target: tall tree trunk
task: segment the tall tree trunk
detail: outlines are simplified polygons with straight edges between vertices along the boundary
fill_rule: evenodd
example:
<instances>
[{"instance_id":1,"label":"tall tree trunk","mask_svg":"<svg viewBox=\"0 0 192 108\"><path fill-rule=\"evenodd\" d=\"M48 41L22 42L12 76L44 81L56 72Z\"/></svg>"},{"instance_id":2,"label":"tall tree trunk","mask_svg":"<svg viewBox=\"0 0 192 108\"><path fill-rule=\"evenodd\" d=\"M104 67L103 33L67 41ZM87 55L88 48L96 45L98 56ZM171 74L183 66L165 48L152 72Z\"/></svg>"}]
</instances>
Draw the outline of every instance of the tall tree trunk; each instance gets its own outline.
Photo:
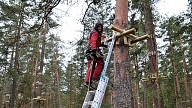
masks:
<instances>
[{"instance_id":1,"label":"tall tree trunk","mask_svg":"<svg viewBox=\"0 0 192 108\"><path fill-rule=\"evenodd\" d=\"M192 0L188 0L188 1L189 6L188 4L190 12L191 16L192 14ZM190 87L189 85L190 91L190 99L192 99L192 87L190 83L189 82ZM190 18L190 24L192 27L192 15ZM192 36L192 32L190 32L189 36L191 36ZM190 27L189 31L192 31L192 28ZM190 82L190 79L187 80ZM190 78L192 76L187 77ZM190 38L191 38L192 37L190 37Z\"/></svg>"},{"instance_id":2,"label":"tall tree trunk","mask_svg":"<svg viewBox=\"0 0 192 108\"><path fill-rule=\"evenodd\" d=\"M55 71L55 76L57 87L57 94L58 96L57 95L58 101L58 108L61 108L61 102L60 91L60 87L59 74L58 70L59 70L58 66L59 66L57 58L58 53L57 55L58 51L57 48L55 52L57 53L54 55L54 60L55 64L54 62L55 66L54 65L55 69L54 67ZM57 46L56 45L56 47L57 47Z\"/></svg>"},{"instance_id":3,"label":"tall tree trunk","mask_svg":"<svg viewBox=\"0 0 192 108\"><path fill-rule=\"evenodd\" d=\"M133 108L132 88L130 69L130 66L129 47L123 43L123 38L120 39L120 44L114 46L114 84L113 88L114 92L113 97L114 95L114 108ZM125 29L124 30L128 29L128 0L116 0L116 9L114 22L114 26L115 26L121 29Z\"/></svg>"},{"instance_id":4,"label":"tall tree trunk","mask_svg":"<svg viewBox=\"0 0 192 108\"><path fill-rule=\"evenodd\" d=\"M6 76L10 76L8 74L7 67L6 69L7 65L4 65L4 69L2 73L1 71L2 75L2 81L1 79L2 82L0 86L0 108L3 108L4 99L5 97L4 96L4 92L6 85L6 80L8 77L6 79ZM7 53L4 53L4 59L8 59L7 56L8 55L7 51L8 53L8 45L7 48L4 49L7 49L5 52ZM5 43L4 46L6 46Z\"/></svg>"},{"instance_id":5,"label":"tall tree trunk","mask_svg":"<svg viewBox=\"0 0 192 108\"><path fill-rule=\"evenodd\" d=\"M3 72L3 78L2 76L3 82L2 80L2 85L0 85L0 108L3 108L4 97L3 93L4 91L5 85L4 81L5 83L5 77L6 79L5 74L5 72L4 74L5 70L4 69L4 73L3 71L2 74Z\"/></svg>"},{"instance_id":6,"label":"tall tree trunk","mask_svg":"<svg viewBox=\"0 0 192 108\"><path fill-rule=\"evenodd\" d=\"M70 79L71 77L70 82L69 88L70 94L69 99L70 97L69 102L70 100L69 105L70 107L68 108L72 108L73 98L72 96L73 92L72 91L73 87L72 89L73 84L72 86L73 82L72 78L73 80L72 76L73 72L72 74L72 63L70 66Z\"/></svg>"},{"instance_id":7,"label":"tall tree trunk","mask_svg":"<svg viewBox=\"0 0 192 108\"><path fill-rule=\"evenodd\" d=\"M20 34L22 19L22 7L21 10L20 10L18 18L20 18L18 23L18 27L17 31L18 29L16 36L16 46L14 47L16 47L15 51L15 55L14 68L14 72L12 72L13 82L12 86L12 90L11 101L10 108L14 108L14 104L16 93L17 87L16 83L17 85L17 78L18 80L17 76L18 78L19 68L19 60L18 62L19 58L19 54L20 40ZM20 4L21 6L21 3Z\"/></svg>"},{"instance_id":8,"label":"tall tree trunk","mask_svg":"<svg viewBox=\"0 0 192 108\"><path fill-rule=\"evenodd\" d=\"M39 75L38 91L38 96L42 97L41 96L42 90L42 78L44 63L44 58L45 44L46 37L47 27L47 22L46 20L44 27L45 25L44 31L44 35L40 38L42 38L42 43L41 56L40 61L41 59L40 64L40 68L38 76ZM37 103L37 108L40 108L40 100L38 100Z\"/></svg>"},{"instance_id":9,"label":"tall tree trunk","mask_svg":"<svg viewBox=\"0 0 192 108\"><path fill-rule=\"evenodd\" d=\"M11 92L10 87L11 85L10 84L11 82L9 78L8 77L7 86L6 90L7 88L5 100L6 100L6 108L10 108L10 98Z\"/></svg>"},{"instance_id":10,"label":"tall tree trunk","mask_svg":"<svg viewBox=\"0 0 192 108\"><path fill-rule=\"evenodd\" d=\"M44 63L44 57L45 53L44 55L45 49L45 44L47 31L48 25L48 15L46 15L47 13L46 11L45 13L44 28L44 32L42 38L41 36L42 41L41 56L40 61L41 59L40 63L40 67L39 74L38 73L39 77L38 92L38 96L40 96L41 98L42 88L42 78ZM40 108L40 100L38 100L37 103L37 108Z\"/></svg>"},{"instance_id":11,"label":"tall tree trunk","mask_svg":"<svg viewBox=\"0 0 192 108\"><path fill-rule=\"evenodd\" d=\"M182 108L182 106L178 103L182 101L180 94L180 85L178 76L176 72L177 72L176 66L174 58L175 58L174 55L175 55L173 49L171 41L170 42L170 46L172 58L171 58L173 69L173 73L175 80L174 78L175 82L175 87L176 85L175 89L176 88L175 92L176 90L175 94L176 92L175 97L176 95L176 108Z\"/></svg>"},{"instance_id":12,"label":"tall tree trunk","mask_svg":"<svg viewBox=\"0 0 192 108\"><path fill-rule=\"evenodd\" d=\"M54 103L53 98L53 94L52 83L54 82L50 82L49 85L49 99L48 104L50 108L51 108L55 105L51 104Z\"/></svg>"},{"instance_id":13,"label":"tall tree trunk","mask_svg":"<svg viewBox=\"0 0 192 108\"><path fill-rule=\"evenodd\" d=\"M7 80L6 76L8 75L6 66L4 66L4 69L2 73L3 77L2 75L2 85L0 85L0 108L3 108L4 99L5 97L4 96L4 92L6 85L6 78ZM5 57L7 60L7 55Z\"/></svg>"},{"instance_id":14,"label":"tall tree trunk","mask_svg":"<svg viewBox=\"0 0 192 108\"><path fill-rule=\"evenodd\" d=\"M143 108L147 108L147 84L145 80L143 83L143 93L144 91L143 100ZM145 74L142 76L146 76L147 74L147 73L145 69L145 65L147 64L146 60L147 61L145 57L145 61L143 63L142 68L144 68L143 73Z\"/></svg>"},{"instance_id":15,"label":"tall tree trunk","mask_svg":"<svg viewBox=\"0 0 192 108\"><path fill-rule=\"evenodd\" d=\"M151 80L152 88L152 89L155 93L153 97L154 97L153 103L155 104L153 104L154 106L152 107L157 108L162 108L164 107L163 103L164 102L160 100L160 95L157 91L158 88L159 90L158 78L159 74L158 76L158 61L157 61L158 59L156 43L156 38L154 30L153 18L151 6L151 0L143 0L144 14L145 23L146 33L150 35L151 36L148 40L147 38L147 44L149 59L149 68L151 75L152 76L156 77L156 79L152 81Z\"/></svg>"},{"instance_id":16,"label":"tall tree trunk","mask_svg":"<svg viewBox=\"0 0 192 108\"><path fill-rule=\"evenodd\" d=\"M143 84L144 89L143 87L144 91L144 93L143 100L144 98L143 103L143 108L147 108L147 85L145 81Z\"/></svg>"},{"instance_id":17,"label":"tall tree trunk","mask_svg":"<svg viewBox=\"0 0 192 108\"><path fill-rule=\"evenodd\" d=\"M136 77L136 91L137 95L136 93L137 101L137 108L141 108L140 94L139 85L139 79L140 81L139 75L138 62L137 58L137 54L135 54L136 58L135 56L135 63L136 61L135 65Z\"/></svg>"},{"instance_id":18,"label":"tall tree trunk","mask_svg":"<svg viewBox=\"0 0 192 108\"><path fill-rule=\"evenodd\" d=\"M31 93L31 104L30 108L34 108L34 103L33 99L35 95L34 92L35 94L36 84L37 75L38 61L38 57L34 56L36 55L34 53L32 60L33 76L32 74L33 78L33 81ZM40 44L38 41L38 48L39 48ZM36 49L38 50L40 49L38 49Z\"/></svg>"},{"instance_id":19,"label":"tall tree trunk","mask_svg":"<svg viewBox=\"0 0 192 108\"><path fill-rule=\"evenodd\" d=\"M183 48L182 40L182 36L180 36L180 47L182 55L182 59L183 63L182 61L183 68L183 72L184 82L185 87L186 101L185 99L186 103L186 107L189 107L190 105L189 106L190 98L188 86L188 84L190 84L190 82L188 83L187 81L191 81L190 80L190 77L189 80L187 80L187 76L188 74L186 66L186 62L184 53Z\"/></svg>"},{"instance_id":20,"label":"tall tree trunk","mask_svg":"<svg viewBox=\"0 0 192 108\"><path fill-rule=\"evenodd\" d=\"M31 108L34 108L33 101L35 91L36 87L36 76L38 65L38 60L37 56L35 61L34 57L35 58L34 56L32 62L33 60L33 65L35 62L35 65L33 67L33 81L31 95Z\"/></svg>"},{"instance_id":21,"label":"tall tree trunk","mask_svg":"<svg viewBox=\"0 0 192 108\"><path fill-rule=\"evenodd\" d=\"M132 84L133 85L132 89L134 98L133 97L134 101L133 99L134 105L135 106L133 107L138 108L137 101L137 83L134 83L134 80ZM136 81L135 80L135 82L136 82Z\"/></svg>"},{"instance_id":22,"label":"tall tree trunk","mask_svg":"<svg viewBox=\"0 0 192 108\"><path fill-rule=\"evenodd\" d=\"M6 104L6 108L10 108L10 102L11 88L11 83L10 76L13 70L12 67L13 61L13 57L15 50L14 52L15 48L13 45L12 50L11 57L10 61L11 59L10 63L9 70L7 77L7 83L6 87L7 85L6 92L6 98L5 96Z\"/></svg>"}]
</instances>

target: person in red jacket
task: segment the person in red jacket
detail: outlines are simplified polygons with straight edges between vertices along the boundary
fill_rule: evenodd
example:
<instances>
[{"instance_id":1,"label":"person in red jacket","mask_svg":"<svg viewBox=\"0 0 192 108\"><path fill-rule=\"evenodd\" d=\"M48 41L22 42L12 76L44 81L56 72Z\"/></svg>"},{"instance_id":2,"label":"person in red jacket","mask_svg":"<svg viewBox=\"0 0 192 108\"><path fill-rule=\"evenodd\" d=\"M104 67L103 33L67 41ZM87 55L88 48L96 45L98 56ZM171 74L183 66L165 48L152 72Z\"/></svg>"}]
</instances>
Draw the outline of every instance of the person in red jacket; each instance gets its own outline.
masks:
<instances>
[{"instance_id":1,"label":"person in red jacket","mask_svg":"<svg viewBox=\"0 0 192 108\"><path fill-rule=\"evenodd\" d=\"M85 86L91 89L96 89L96 87L91 85L94 83L97 83L100 79L100 75L102 71L104 66L103 55L101 52L100 50L99 52L99 47L107 47L107 45L104 45L101 41L101 37L103 30L103 26L99 21L97 24L96 22L94 29L90 34L88 41L88 50L86 51L88 63L88 67L86 72L86 76L84 86Z\"/></svg>"}]
</instances>

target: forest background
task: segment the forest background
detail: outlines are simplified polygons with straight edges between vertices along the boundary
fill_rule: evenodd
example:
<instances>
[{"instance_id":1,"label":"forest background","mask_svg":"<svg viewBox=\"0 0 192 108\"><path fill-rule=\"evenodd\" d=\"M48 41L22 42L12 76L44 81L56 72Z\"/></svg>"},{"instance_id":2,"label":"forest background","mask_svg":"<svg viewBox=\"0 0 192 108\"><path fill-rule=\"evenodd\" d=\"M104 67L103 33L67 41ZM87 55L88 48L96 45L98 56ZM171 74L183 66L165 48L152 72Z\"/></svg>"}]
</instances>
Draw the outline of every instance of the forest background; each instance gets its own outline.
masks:
<instances>
[{"instance_id":1,"label":"forest background","mask_svg":"<svg viewBox=\"0 0 192 108\"><path fill-rule=\"evenodd\" d=\"M61 20L63 16L68 18L68 10L77 3L82 3L82 1L56 0L10 0L4 1L0 0L0 5L0 32L1 36L0 43L0 61L1 65L0 70L0 108L71 108L79 108L82 106L87 90L82 84L84 81L86 66L86 61L84 58L84 52L87 46L87 38L95 23L99 20L105 25L104 34L111 36L112 32L108 27L109 25L113 24L115 7L111 0L103 0L95 5L89 1L84 0L82 12L78 20L83 26L79 27L78 31L73 30L69 32L65 27L69 28L78 27L78 25L69 26L68 20ZM158 51L158 71L160 76L158 81L160 85L158 93L163 101L163 107L168 108L187 107L192 106L192 90L191 73L192 67L191 63L192 59L191 53L192 37L191 39L192 23L192 1L188 0L188 4L186 9L177 15L169 16L162 16L158 11L157 7L158 0L154 1L148 0L152 9L155 28L155 33L157 40L163 41L163 45L157 43ZM138 43L133 47L130 48L130 68L132 84L133 99L134 107L142 108L153 108L153 96L154 92L151 88L150 79L145 80L145 78L151 77L148 66L148 55L146 42ZM128 28L136 28L137 31L136 36L140 36L145 34L143 3L136 0L129 1ZM105 96L103 101L102 108L109 108L113 106L113 97L111 93L113 89L113 54L112 56L107 71L107 75L110 79ZM67 41L69 37L73 37L75 31L78 33L78 39ZM62 6L67 7L66 11L62 11Z\"/></svg>"}]
</instances>

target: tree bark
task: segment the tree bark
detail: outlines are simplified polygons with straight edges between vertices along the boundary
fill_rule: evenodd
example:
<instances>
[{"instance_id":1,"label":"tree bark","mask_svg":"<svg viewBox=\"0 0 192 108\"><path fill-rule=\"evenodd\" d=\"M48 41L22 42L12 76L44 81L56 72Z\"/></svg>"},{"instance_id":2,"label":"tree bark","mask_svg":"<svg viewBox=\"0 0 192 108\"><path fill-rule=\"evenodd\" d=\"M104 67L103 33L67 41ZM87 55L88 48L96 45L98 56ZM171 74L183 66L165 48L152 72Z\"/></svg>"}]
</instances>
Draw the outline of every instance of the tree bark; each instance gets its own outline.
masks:
<instances>
[{"instance_id":1,"label":"tree bark","mask_svg":"<svg viewBox=\"0 0 192 108\"><path fill-rule=\"evenodd\" d=\"M190 105L189 101L190 103L190 97L189 93L188 84L190 84L190 81L189 83L187 82L191 80L187 80L187 76L188 74L186 66L187 68L186 63L184 52L183 49L182 37L180 35L180 47L182 55L182 59L183 63L182 61L183 68L183 72L184 82L185 87L186 101L185 99L186 103L186 107L189 107Z\"/></svg>"},{"instance_id":2,"label":"tree bark","mask_svg":"<svg viewBox=\"0 0 192 108\"><path fill-rule=\"evenodd\" d=\"M114 108L133 108L133 103L131 79L130 69L129 65L130 67L129 47L123 43L123 38L120 39L120 44L114 46L114 84L113 88L114 92L113 94L114 98ZM116 0L116 10L114 22L114 26L124 30L128 29L128 0Z\"/></svg>"},{"instance_id":3,"label":"tree bark","mask_svg":"<svg viewBox=\"0 0 192 108\"><path fill-rule=\"evenodd\" d=\"M143 99L144 97L143 104L143 108L147 108L147 94L146 96L147 92L147 85L145 81L143 84L144 90L144 94Z\"/></svg>"},{"instance_id":4,"label":"tree bark","mask_svg":"<svg viewBox=\"0 0 192 108\"><path fill-rule=\"evenodd\" d=\"M137 54L134 55L136 56L135 59L136 63L135 64L136 78L136 91L137 95L136 93L137 99L137 108L141 108L140 94L139 85L139 79L140 81L139 74L139 69L138 65Z\"/></svg>"},{"instance_id":5,"label":"tree bark","mask_svg":"<svg viewBox=\"0 0 192 108\"><path fill-rule=\"evenodd\" d=\"M190 91L190 99L192 99L192 87L190 83L190 80L191 74L188 78L189 85L188 83ZM190 12L191 16L192 14L192 0L188 0L188 1L189 6L188 4ZM192 15L190 18L190 24L192 27ZM192 36L192 32L190 32L189 36ZM192 31L192 28L190 28L189 31ZM191 37L190 38L191 40ZM192 104L191 103L191 105L192 105Z\"/></svg>"},{"instance_id":6,"label":"tree bark","mask_svg":"<svg viewBox=\"0 0 192 108\"><path fill-rule=\"evenodd\" d=\"M20 40L20 34L22 19L22 10L20 10L19 14L19 18L20 18L18 23L18 27L17 31L18 29L16 36L16 44L15 55L14 68L14 72L12 72L13 82L12 86L12 90L11 101L10 108L14 108L15 94L16 96L17 84L16 86L17 82L17 78L19 71L19 60L18 62L19 58L19 54Z\"/></svg>"},{"instance_id":7,"label":"tree bark","mask_svg":"<svg viewBox=\"0 0 192 108\"><path fill-rule=\"evenodd\" d=\"M175 87L176 91L175 89L176 103L176 108L182 108L182 106L178 103L182 101L182 99L180 93L180 85L178 76L176 72L177 71L175 62L174 57L175 54L174 53L171 41L170 42L170 46L172 58L171 58L173 70L173 74L175 79L174 78L175 83Z\"/></svg>"},{"instance_id":8,"label":"tree bark","mask_svg":"<svg viewBox=\"0 0 192 108\"><path fill-rule=\"evenodd\" d=\"M57 95L59 96L57 96L58 100L58 108L61 108L61 103L60 90L60 85L59 74L58 70L59 70L58 66L59 66L57 58L58 53L57 55L58 51L56 48L56 52L55 50L56 54L54 54L54 58L55 66L54 65L55 69L54 67L55 71L55 76L57 87L57 93L58 91ZM56 47L57 47L57 46L56 45Z\"/></svg>"},{"instance_id":9,"label":"tree bark","mask_svg":"<svg viewBox=\"0 0 192 108\"><path fill-rule=\"evenodd\" d=\"M34 108L33 101L35 91L36 85L36 76L38 65L38 58L36 58L35 62L35 66L33 66L33 81L31 95L31 108ZM34 56L32 62L33 60L33 65L34 63Z\"/></svg>"},{"instance_id":10,"label":"tree bark","mask_svg":"<svg viewBox=\"0 0 192 108\"><path fill-rule=\"evenodd\" d=\"M156 77L156 79L151 81L152 86L152 90L156 92L155 93L153 97L154 98L153 103L154 103L153 106L155 108L162 108L164 107L163 102L160 98L160 94L157 91L158 88L159 90L158 78L159 74L158 76L158 59L156 43L156 38L154 30L153 18L151 6L151 0L146 0L144 2L143 0L144 14L145 23L146 33L151 36L148 40L147 38L147 44L149 60L149 70L151 74L151 76Z\"/></svg>"},{"instance_id":11,"label":"tree bark","mask_svg":"<svg viewBox=\"0 0 192 108\"><path fill-rule=\"evenodd\" d=\"M144 91L143 98L143 108L147 108L147 104L148 106L147 101L147 85L146 81L143 81L143 93ZM147 73L145 69L145 65L147 64L146 60L147 61L145 57L145 60L142 64L142 68L144 68L143 73L145 74L142 76L147 76Z\"/></svg>"}]
</instances>

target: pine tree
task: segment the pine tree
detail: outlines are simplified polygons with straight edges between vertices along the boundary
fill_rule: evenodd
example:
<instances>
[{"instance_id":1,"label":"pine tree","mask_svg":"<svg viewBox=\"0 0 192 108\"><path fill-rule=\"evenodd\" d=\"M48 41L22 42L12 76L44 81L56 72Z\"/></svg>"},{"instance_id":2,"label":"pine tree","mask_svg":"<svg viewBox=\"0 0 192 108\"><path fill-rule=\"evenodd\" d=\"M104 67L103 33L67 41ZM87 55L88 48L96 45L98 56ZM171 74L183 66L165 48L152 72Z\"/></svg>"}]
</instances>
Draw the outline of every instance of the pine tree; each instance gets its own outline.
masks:
<instances>
[{"instance_id":1,"label":"pine tree","mask_svg":"<svg viewBox=\"0 0 192 108\"><path fill-rule=\"evenodd\" d=\"M26 107L30 107L30 100L34 100L32 99L36 97L36 75L38 70L37 68L37 64L38 66L40 60L39 58L40 56L39 45L41 45L39 40L40 40L39 36L41 35L42 31L41 26L44 19L44 12L43 8L47 6L43 1L41 2L32 2L28 0L24 0L26 1L2 1L0 2L2 19L1 21L2 27L1 25L1 30L4 36L5 43L0 44L4 45L7 51L7 56L11 56L12 57L7 59L7 60L10 66L9 65L8 71L6 74L6 91L7 93L5 99L6 97L6 107ZM58 26L58 24L50 18L49 21L50 28L52 28ZM49 11L55 7L58 2L59 1L55 1L56 4L51 4L52 7ZM14 79L13 83L12 84L10 78ZM32 75L34 75L34 79L30 79ZM31 106L33 108L33 103L32 101ZM10 96L10 95L12 89L12 96ZM58 69L62 70L60 66ZM32 85L33 83L33 87L28 85ZM30 90L33 88L33 91ZM11 101L11 106L10 105L9 101L10 103ZM30 95L31 93L32 92L32 95ZM20 14L17 13L22 13ZM18 22L21 21L20 23ZM53 59L55 58L50 58ZM10 87L13 86L12 88ZM13 97L16 96L15 98ZM2 105L4 104L3 102Z\"/></svg>"}]
</instances>

